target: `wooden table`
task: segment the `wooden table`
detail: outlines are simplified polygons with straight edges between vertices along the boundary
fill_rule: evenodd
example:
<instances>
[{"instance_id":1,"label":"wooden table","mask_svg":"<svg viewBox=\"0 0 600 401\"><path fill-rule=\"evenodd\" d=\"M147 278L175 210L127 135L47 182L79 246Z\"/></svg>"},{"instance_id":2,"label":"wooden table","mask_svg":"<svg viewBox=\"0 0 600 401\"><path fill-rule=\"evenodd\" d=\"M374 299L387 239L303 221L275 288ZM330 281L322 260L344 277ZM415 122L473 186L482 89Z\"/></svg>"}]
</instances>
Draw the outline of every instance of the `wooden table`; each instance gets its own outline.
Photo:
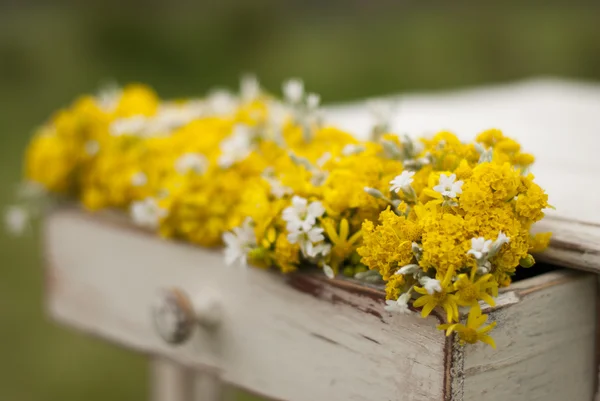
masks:
<instances>
[{"instance_id":1,"label":"wooden table","mask_svg":"<svg viewBox=\"0 0 600 401\"><path fill-rule=\"evenodd\" d=\"M349 280L329 280L318 274L303 273L286 276L257 269L238 271L224 266L221 253L164 240L132 226L125 217L112 213L88 214L71 205L52 210L45 222L46 296L49 315L62 323L152 356L154 400L220 400L222 383L233 385L272 399L299 401L332 400L391 400L590 401L596 389L597 276L570 270L547 273L516 283L501 293L497 307L486 310L499 325L494 332L498 350L481 345L462 347L434 327L441 321L435 314L424 320L416 315L393 315L383 311L384 290ZM537 178L550 194L550 202L557 208L543 226L557 232L551 249L541 257L568 267L600 272L600 243L599 184L600 158L595 154L600 147L600 89L543 80L519 85L449 94L401 97L396 126L416 134L450 127L465 138L494 125L520 140L526 149L538 155ZM358 133L366 131L368 119L354 104L329 109L330 118Z\"/></svg>"}]
</instances>

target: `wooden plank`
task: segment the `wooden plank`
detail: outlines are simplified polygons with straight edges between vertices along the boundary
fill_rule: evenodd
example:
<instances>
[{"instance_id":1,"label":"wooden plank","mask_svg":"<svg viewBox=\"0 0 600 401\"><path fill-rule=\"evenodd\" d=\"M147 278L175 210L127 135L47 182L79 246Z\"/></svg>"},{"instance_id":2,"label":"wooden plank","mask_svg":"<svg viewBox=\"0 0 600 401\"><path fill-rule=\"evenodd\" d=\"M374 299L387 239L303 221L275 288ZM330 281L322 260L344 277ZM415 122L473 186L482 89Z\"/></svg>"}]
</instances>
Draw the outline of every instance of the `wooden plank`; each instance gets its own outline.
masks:
<instances>
[{"instance_id":1,"label":"wooden plank","mask_svg":"<svg viewBox=\"0 0 600 401\"><path fill-rule=\"evenodd\" d=\"M587 401L593 398L597 373L595 353L596 333L596 277L592 275L576 275L566 276L562 273L556 272L530 279L526 285L519 283L513 287L514 296L518 302L492 309L489 317L498 323L493 335L497 345L496 350L481 344L464 348L463 374L464 380L464 401L522 401L545 401L554 400Z\"/></svg>"},{"instance_id":2,"label":"wooden plank","mask_svg":"<svg viewBox=\"0 0 600 401\"><path fill-rule=\"evenodd\" d=\"M140 351L165 356L198 370L208 370L221 377L224 382L276 399L307 401L322 400L409 399L417 401L445 400L447 395L448 345L444 334L436 330L437 318L422 319L416 315L409 316L391 315L383 310L383 293L376 289L357 289L350 284L302 275L286 276L257 269L237 270L224 266L221 254L186 245L165 241L104 216L90 216L73 208L54 211L46 220L45 233L48 280L47 300L50 313L57 320ZM222 324L216 332L196 330L189 342L177 347L166 344L156 333L151 322L150 309L157 291L165 287L179 287L192 296L207 290L220 293L223 300Z\"/></svg>"}]
</instances>

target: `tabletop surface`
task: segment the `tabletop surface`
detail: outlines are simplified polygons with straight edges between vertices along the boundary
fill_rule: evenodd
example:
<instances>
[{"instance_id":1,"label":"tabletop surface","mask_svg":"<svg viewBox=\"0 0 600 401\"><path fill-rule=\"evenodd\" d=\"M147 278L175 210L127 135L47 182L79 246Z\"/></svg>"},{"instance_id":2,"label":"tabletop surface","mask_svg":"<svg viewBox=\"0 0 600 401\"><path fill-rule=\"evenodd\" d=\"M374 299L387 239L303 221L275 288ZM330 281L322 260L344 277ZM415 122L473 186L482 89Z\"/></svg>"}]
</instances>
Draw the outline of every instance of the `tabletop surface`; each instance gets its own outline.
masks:
<instances>
[{"instance_id":1,"label":"tabletop surface","mask_svg":"<svg viewBox=\"0 0 600 401\"><path fill-rule=\"evenodd\" d=\"M549 193L549 201L557 209L548 211L549 216L595 224L600 224L600 214L597 210L600 200L600 132L600 85L571 81L544 79L451 92L416 94L387 98L396 106L392 123L393 131L414 136L429 135L442 130L449 130L465 140L473 139L477 133L489 128L499 128L507 135L516 139L522 144L524 150L537 156L532 169L537 181ZM363 102L334 106L327 109L327 120L353 133L360 138L366 137L372 122L368 109Z\"/></svg>"}]
</instances>

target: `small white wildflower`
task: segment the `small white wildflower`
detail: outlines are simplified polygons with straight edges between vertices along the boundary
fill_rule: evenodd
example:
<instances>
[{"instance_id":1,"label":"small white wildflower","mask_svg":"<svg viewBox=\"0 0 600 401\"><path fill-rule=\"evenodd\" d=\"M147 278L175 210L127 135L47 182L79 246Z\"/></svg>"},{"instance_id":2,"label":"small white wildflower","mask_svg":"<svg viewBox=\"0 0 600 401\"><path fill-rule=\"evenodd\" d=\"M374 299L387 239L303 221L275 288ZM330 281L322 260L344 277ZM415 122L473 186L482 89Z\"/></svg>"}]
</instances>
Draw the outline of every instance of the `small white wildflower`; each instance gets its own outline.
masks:
<instances>
[{"instance_id":1,"label":"small white wildflower","mask_svg":"<svg viewBox=\"0 0 600 401\"><path fill-rule=\"evenodd\" d=\"M113 121L109 128L110 134L114 136L131 135L140 135L146 127L147 119L144 115L137 115L132 117L124 118L120 118Z\"/></svg>"},{"instance_id":2,"label":"small white wildflower","mask_svg":"<svg viewBox=\"0 0 600 401\"><path fill-rule=\"evenodd\" d=\"M208 107L213 114L222 115L228 115L232 114L236 110L238 103L235 96L227 90L223 89L216 89L209 93L207 99L207 103Z\"/></svg>"},{"instance_id":3,"label":"small white wildflower","mask_svg":"<svg viewBox=\"0 0 600 401\"><path fill-rule=\"evenodd\" d=\"M89 156L93 156L97 154L99 152L100 148L99 144L97 141L93 140L89 140L84 144L84 149L85 153Z\"/></svg>"},{"instance_id":4,"label":"small white wildflower","mask_svg":"<svg viewBox=\"0 0 600 401\"><path fill-rule=\"evenodd\" d=\"M479 275L483 275L488 274L491 270L491 263L488 261L487 261L481 265L480 264L477 268L477 274Z\"/></svg>"},{"instance_id":5,"label":"small white wildflower","mask_svg":"<svg viewBox=\"0 0 600 401\"><path fill-rule=\"evenodd\" d=\"M488 258L491 258L497 254L500 250L503 245L508 243L510 242L510 238L505 234L501 231L498 234L497 239L492 243L491 248L488 253Z\"/></svg>"},{"instance_id":6,"label":"small white wildflower","mask_svg":"<svg viewBox=\"0 0 600 401\"><path fill-rule=\"evenodd\" d=\"M292 199L292 205L283 210L282 215L283 220L286 221L288 231L296 231L299 229L307 231L316 224L316 219L322 216L326 212L320 201L314 201L309 204L306 199L295 195Z\"/></svg>"},{"instance_id":7,"label":"small white wildflower","mask_svg":"<svg viewBox=\"0 0 600 401\"><path fill-rule=\"evenodd\" d=\"M320 101L320 95L313 93L309 93L307 96L306 100L307 106L309 109L313 109L313 110L319 107Z\"/></svg>"},{"instance_id":8,"label":"small white wildflower","mask_svg":"<svg viewBox=\"0 0 600 401\"><path fill-rule=\"evenodd\" d=\"M120 98L122 94L122 91L116 83L110 83L102 87L98 92L96 96L96 102L99 108L103 111L108 113L114 111L118 104Z\"/></svg>"},{"instance_id":9,"label":"small white wildflower","mask_svg":"<svg viewBox=\"0 0 600 401\"><path fill-rule=\"evenodd\" d=\"M390 180L390 186L391 184L390 190L397 193L403 190L405 191L409 189L410 186L413 181L413 177L415 173L414 171L403 171L400 175L396 176L391 182Z\"/></svg>"},{"instance_id":10,"label":"small white wildflower","mask_svg":"<svg viewBox=\"0 0 600 401\"><path fill-rule=\"evenodd\" d=\"M323 271L327 278L332 279L336 278L333 270L329 265L325 264L323 266Z\"/></svg>"},{"instance_id":11,"label":"small white wildflower","mask_svg":"<svg viewBox=\"0 0 600 401\"><path fill-rule=\"evenodd\" d=\"M385 310L392 313L409 314L412 312L408 307L408 303L411 297L409 293L402 293L396 301L390 300L386 300L386 304L384 307Z\"/></svg>"},{"instance_id":12,"label":"small white wildflower","mask_svg":"<svg viewBox=\"0 0 600 401\"><path fill-rule=\"evenodd\" d=\"M28 225L30 220L30 216L28 212L25 208L21 206L14 205L9 207L5 210L4 217L5 227L8 233L14 236L19 236L23 234L26 229Z\"/></svg>"},{"instance_id":13,"label":"small white wildflower","mask_svg":"<svg viewBox=\"0 0 600 401\"><path fill-rule=\"evenodd\" d=\"M138 172L134 174L133 174L131 178L131 184L136 187L140 187L146 185L148 181L147 178L146 174L142 172Z\"/></svg>"},{"instance_id":14,"label":"small white wildflower","mask_svg":"<svg viewBox=\"0 0 600 401\"><path fill-rule=\"evenodd\" d=\"M270 192L275 198L280 199L287 195L293 194L293 190L289 187L283 185L279 180L272 178L266 178L266 179L270 186Z\"/></svg>"},{"instance_id":15,"label":"small white wildflower","mask_svg":"<svg viewBox=\"0 0 600 401\"><path fill-rule=\"evenodd\" d=\"M312 227L306 230L304 230L300 227L290 230L288 228L288 234L287 238L290 243L294 244L298 243L307 250L306 254L310 253L314 254L320 250L310 250L305 246L309 243L313 244L318 243L324 240L323 228L317 227ZM326 248L319 248L324 250Z\"/></svg>"},{"instance_id":16,"label":"small white wildflower","mask_svg":"<svg viewBox=\"0 0 600 401\"><path fill-rule=\"evenodd\" d=\"M290 79L283 84L283 91L285 99L290 103L295 104L300 103L304 95L304 85L303 81L299 79L294 78Z\"/></svg>"},{"instance_id":17,"label":"small white wildflower","mask_svg":"<svg viewBox=\"0 0 600 401\"><path fill-rule=\"evenodd\" d=\"M436 292L441 292L442 290L441 284L439 280L425 276L421 278L420 277L419 281L428 294L432 295Z\"/></svg>"},{"instance_id":18,"label":"small white wildflower","mask_svg":"<svg viewBox=\"0 0 600 401\"><path fill-rule=\"evenodd\" d=\"M166 103L160 106L158 111L155 116L148 118L146 126L143 131L142 134L150 137L162 135L167 135L176 129L200 117L203 113L204 109L201 103L196 101L189 101L184 104Z\"/></svg>"},{"instance_id":19,"label":"small white wildflower","mask_svg":"<svg viewBox=\"0 0 600 401\"><path fill-rule=\"evenodd\" d=\"M364 151L365 149L366 148L362 145L358 144L347 144L342 150L342 155L347 156L358 154Z\"/></svg>"},{"instance_id":20,"label":"small white wildflower","mask_svg":"<svg viewBox=\"0 0 600 401\"><path fill-rule=\"evenodd\" d=\"M500 231L495 242L495 246L497 243L497 246L501 246L507 243L509 243L510 239L508 236L501 231Z\"/></svg>"},{"instance_id":21,"label":"small white wildflower","mask_svg":"<svg viewBox=\"0 0 600 401\"><path fill-rule=\"evenodd\" d=\"M481 259L488 254L491 248L492 244L492 240L487 240L481 236L477 238L471 238L471 249L467 253L467 255L473 255L477 259Z\"/></svg>"},{"instance_id":22,"label":"small white wildflower","mask_svg":"<svg viewBox=\"0 0 600 401\"><path fill-rule=\"evenodd\" d=\"M439 184L434 187L433 189L438 192L447 197L451 198L455 198L457 195L462 193L462 189L463 181L456 181L456 174L452 174L448 176L442 173L439 179Z\"/></svg>"},{"instance_id":23,"label":"small white wildflower","mask_svg":"<svg viewBox=\"0 0 600 401\"><path fill-rule=\"evenodd\" d=\"M314 243L309 241L305 241L301 248L305 256L309 258L314 258L325 257L330 253L331 249L331 245L327 243L321 241L321 242Z\"/></svg>"},{"instance_id":24,"label":"small white wildflower","mask_svg":"<svg viewBox=\"0 0 600 401\"><path fill-rule=\"evenodd\" d=\"M241 267L247 267L247 255L250 250L256 246L256 240L253 227L252 226L252 220L248 217L241 226L235 228L230 232L223 233L223 240L225 244L225 261L228 266L238 262Z\"/></svg>"},{"instance_id":25,"label":"small white wildflower","mask_svg":"<svg viewBox=\"0 0 600 401\"><path fill-rule=\"evenodd\" d=\"M220 147L222 153L218 159L218 163L221 168L227 168L235 163L244 159L251 153L251 146L252 132L249 126L238 124L234 128L233 133L227 138L221 142Z\"/></svg>"},{"instance_id":26,"label":"small white wildflower","mask_svg":"<svg viewBox=\"0 0 600 401\"><path fill-rule=\"evenodd\" d=\"M157 200L150 197L140 201L136 201L131 205L130 212L134 222L138 225L153 229L157 228L161 219L167 216L167 211L159 206Z\"/></svg>"},{"instance_id":27,"label":"small white wildflower","mask_svg":"<svg viewBox=\"0 0 600 401\"><path fill-rule=\"evenodd\" d=\"M247 74L242 77L240 84L240 93L241 97L244 101L249 102L255 100L260 94L260 85L258 80L256 76L252 74Z\"/></svg>"},{"instance_id":28,"label":"small white wildflower","mask_svg":"<svg viewBox=\"0 0 600 401\"><path fill-rule=\"evenodd\" d=\"M197 153L185 153L176 160L175 165L175 169L179 174L184 175L190 172L193 172L197 174L201 174L205 172L207 168L208 164L206 157L201 154Z\"/></svg>"}]
</instances>

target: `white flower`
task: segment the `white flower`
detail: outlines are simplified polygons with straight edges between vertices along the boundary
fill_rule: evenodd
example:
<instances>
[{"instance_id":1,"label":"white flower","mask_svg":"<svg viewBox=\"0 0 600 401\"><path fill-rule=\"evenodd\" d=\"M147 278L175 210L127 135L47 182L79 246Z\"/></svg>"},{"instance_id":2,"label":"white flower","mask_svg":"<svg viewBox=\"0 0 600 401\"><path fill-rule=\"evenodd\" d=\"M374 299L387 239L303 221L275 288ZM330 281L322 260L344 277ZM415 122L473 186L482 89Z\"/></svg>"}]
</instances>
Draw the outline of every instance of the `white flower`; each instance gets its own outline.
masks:
<instances>
[{"instance_id":1,"label":"white flower","mask_svg":"<svg viewBox=\"0 0 600 401\"><path fill-rule=\"evenodd\" d=\"M283 220L287 222L287 229L291 232L299 230L307 231L316 224L316 219L322 216L326 212L320 201L314 201L309 204L306 199L295 195L292 199L292 205L283 210L282 215Z\"/></svg>"},{"instance_id":2,"label":"white flower","mask_svg":"<svg viewBox=\"0 0 600 401\"><path fill-rule=\"evenodd\" d=\"M323 242L314 243L307 239L301 246L302 251L305 256L309 258L317 258L326 256L330 253L331 249L331 245Z\"/></svg>"},{"instance_id":3,"label":"white flower","mask_svg":"<svg viewBox=\"0 0 600 401\"><path fill-rule=\"evenodd\" d=\"M494 246L497 246L498 248L507 243L509 243L510 239L508 236L501 231L500 231L494 244Z\"/></svg>"},{"instance_id":4,"label":"white flower","mask_svg":"<svg viewBox=\"0 0 600 401\"><path fill-rule=\"evenodd\" d=\"M402 293L396 301L390 300L386 300L386 305L383 307L386 311L394 313L407 314L411 313L411 311L408 307L408 302L411 297L409 293Z\"/></svg>"},{"instance_id":5,"label":"white flower","mask_svg":"<svg viewBox=\"0 0 600 401\"><path fill-rule=\"evenodd\" d=\"M251 153L251 145L252 133L250 127L242 124L239 124L234 127L233 133L227 138L221 142L220 147L222 153L218 160L219 167L227 168L235 163L244 159Z\"/></svg>"},{"instance_id":6,"label":"white flower","mask_svg":"<svg viewBox=\"0 0 600 401\"><path fill-rule=\"evenodd\" d=\"M123 91L114 83L110 83L102 87L99 91L96 96L96 102L99 108L105 112L109 113L113 111L117 106Z\"/></svg>"},{"instance_id":7,"label":"white flower","mask_svg":"<svg viewBox=\"0 0 600 401\"><path fill-rule=\"evenodd\" d=\"M321 98L320 100L320 95L313 93L309 93L307 96L306 100L307 106L309 109L314 109L318 108Z\"/></svg>"},{"instance_id":8,"label":"white flower","mask_svg":"<svg viewBox=\"0 0 600 401\"><path fill-rule=\"evenodd\" d=\"M253 227L252 226L252 220L247 218L242 225L233 229L232 232L227 232L223 234L223 240L225 244L225 261L228 266L238 262L241 267L247 267L247 254L252 248L256 246L256 240Z\"/></svg>"},{"instance_id":9,"label":"white flower","mask_svg":"<svg viewBox=\"0 0 600 401\"><path fill-rule=\"evenodd\" d=\"M123 118L119 118L112 122L109 129L110 133L114 136L131 135L137 135L141 134L145 127L147 122L147 118L142 115L131 116L133 117Z\"/></svg>"},{"instance_id":10,"label":"white flower","mask_svg":"<svg viewBox=\"0 0 600 401\"><path fill-rule=\"evenodd\" d=\"M471 249L467 253L467 255L473 255L477 259L482 259L486 255L487 255L491 248L492 244L492 240L486 240L483 237L471 238Z\"/></svg>"},{"instance_id":11,"label":"white flower","mask_svg":"<svg viewBox=\"0 0 600 401\"><path fill-rule=\"evenodd\" d=\"M354 155L362 152L366 149L363 145L355 144L347 144L342 150L342 155L347 156Z\"/></svg>"},{"instance_id":12,"label":"white flower","mask_svg":"<svg viewBox=\"0 0 600 401\"><path fill-rule=\"evenodd\" d=\"M269 184L270 186L270 191L271 195L272 195L278 199L280 199L287 195L293 194L293 190L289 187L285 186L278 180L274 178L270 178L265 178Z\"/></svg>"},{"instance_id":13,"label":"white flower","mask_svg":"<svg viewBox=\"0 0 600 401\"><path fill-rule=\"evenodd\" d=\"M242 77L240 84L240 93L241 97L244 101L249 102L255 100L259 96L260 92L260 85L258 80L255 75L247 74Z\"/></svg>"},{"instance_id":14,"label":"white flower","mask_svg":"<svg viewBox=\"0 0 600 401\"><path fill-rule=\"evenodd\" d=\"M96 155L100 149L99 143L97 141L93 140L89 140L85 143L84 148L84 150L87 155L92 156Z\"/></svg>"},{"instance_id":15,"label":"white flower","mask_svg":"<svg viewBox=\"0 0 600 401\"><path fill-rule=\"evenodd\" d=\"M335 274L333 270L329 265L325 264L323 266L324 275L325 273L326 277L330 279L334 279L335 278Z\"/></svg>"},{"instance_id":16,"label":"white flower","mask_svg":"<svg viewBox=\"0 0 600 401\"><path fill-rule=\"evenodd\" d=\"M435 292L441 292L442 290L441 284L439 280L430 278L430 277L425 276L421 278L420 277L419 281L428 294L432 295Z\"/></svg>"},{"instance_id":17,"label":"white flower","mask_svg":"<svg viewBox=\"0 0 600 401\"><path fill-rule=\"evenodd\" d=\"M157 228L162 218L166 217L168 211L158 206L156 199L150 197L141 201L137 201L132 204L130 209L130 213L135 223L141 226L153 229Z\"/></svg>"},{"instance_id":18,"label":"white flower","mask_svg":"<svg viewBox=\"0 0 600 401\"><path fill-rule=\"evenodd\" d=\"M196 153L185 153L176 160L175 165L175 169L179 174L184 175L189 172L193 172L197 174L201 174L205 172L208 165L208 161L202 154Z\"/></svg>"},{"instance_id":19,"label":"white flower","mask_svg":"<svg viewBox=\"0 0 600 401\"><path fill-rule=\"evenodd\" d=\"M9 207L5 210L4 217L5 226L8 233L15 236L19 236L23 234L29 223L30 217L29 213L24 207L15 205Z\"/></svg>"},{"instance_id":20,"label":"white flower","mask_svg":"<svg viewBox=\"0 0 600 401\"><path fill-rule=\"evenodd\" d=\"M447 197L453 198L462 193L462 188L463 181L456 181L456 175L452 173L449 177L442 173L439 179L439 184L433 188L436 191Z\"/></svg>"},{"instance_id":21,"label":"white flower","mask_svg":"<svg viewBox=\"0 0 600 401\"><path fill-rule=\"evenodd\" d=\"M477 268L477 274L479 275L483 275L488 274L491 270L491 263L488 261L487 261L481 265L480 264Z\"/></svg>"},{"instance_id":22,"label":"white flower","mask_svg":"<svg viewBox=\"0 0 600 401\"><path fill-rule=\"evenodd\" d=\"M304 85L303 81L299 79L294 78L290 79L283 84L283 91L285 99L289 102L295 104L299 103L302 99L304 95Z\"/></svg>"},{"instance_id":23,"label":"white flower","mask_svg":"<svg viewBox=\"0 0 600 401\"><path fill-rule=\"evenodd\" d=\"M324 240L323 232L324 232L323 228L317 227L312 227L306 230L304 230L300 227L290 230L288 228L288 241L293 244L298 243L306 248L306 244L311 243L311 244L320 242ZM318 252L318 250L307 250L306 254L311 253Z\"/></svg>"},{"instance_id":24,"label":"white flower","mask_svg":"<svg viewBox=\"0 0 600 401\"><path fill-rule=\"evenodd\" d=\"M396 176L391 182L390 180L390 186L391 184L390 190L397 193L401 190L407 190L410 186L413 181L413 177L415 173L414 171L403 171L400 175Z\"/></svg>"},{"instance_id":25,"label":"white flower","mask_svg":"<svg viewBox=\"0 0 600 401\"><path fill-rule=\"evenodd\" d=\"M236 109L237 105L237 101L235 96L230 92L226 90L221 89L214 90L208 95L207 102L208 107L212 113L219 115L228 115L233 113Z\"/></svg>"},{"instance_id":26,"label":"white flower","mask_svg":"<svg viewBox=\"0 0 600 401\"><path fill-rule=\"evenodd\" d=\"M131 178L131 184L136 187L140 187L146 185L148 180L147 179L147 175L142 172L138 172L134 174L133 174Z\"/></svg>"}]
</instances>

